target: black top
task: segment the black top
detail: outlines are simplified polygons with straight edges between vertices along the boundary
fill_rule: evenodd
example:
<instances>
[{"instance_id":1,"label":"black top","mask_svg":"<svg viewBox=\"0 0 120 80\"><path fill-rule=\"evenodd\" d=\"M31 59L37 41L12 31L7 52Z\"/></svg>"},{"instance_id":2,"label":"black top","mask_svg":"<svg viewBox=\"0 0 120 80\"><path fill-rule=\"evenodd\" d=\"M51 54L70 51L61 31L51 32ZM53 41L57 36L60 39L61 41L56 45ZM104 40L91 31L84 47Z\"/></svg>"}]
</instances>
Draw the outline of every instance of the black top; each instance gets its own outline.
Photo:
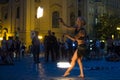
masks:
<instances>
[{"instance_id":1,"label":"black top","mask_svg":"<svg viewBox=\"0 0 120 80\"><path fill-rule=\"evenodd\" d=\"M86 37L86 31L83 27L79 29L76 28L74 34L75 35L77 35L80 31L84 31L85 32L85 36L84 37L80 37L77 39L84 40Z\"/></svg>"}]
</instances>

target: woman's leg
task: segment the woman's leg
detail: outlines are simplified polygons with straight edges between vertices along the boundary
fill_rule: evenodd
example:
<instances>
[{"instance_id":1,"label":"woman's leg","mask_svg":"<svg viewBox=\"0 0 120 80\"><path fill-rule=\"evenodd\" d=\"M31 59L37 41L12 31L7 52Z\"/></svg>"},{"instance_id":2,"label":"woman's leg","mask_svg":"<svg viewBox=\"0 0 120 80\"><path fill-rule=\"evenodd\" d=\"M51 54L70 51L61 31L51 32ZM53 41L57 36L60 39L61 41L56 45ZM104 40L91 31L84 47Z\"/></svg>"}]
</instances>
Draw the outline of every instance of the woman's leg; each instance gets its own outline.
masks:
<instances>
[{"instance_id":1,"label":"woman's leg","mask_svg":"<svg viewBox=\"0 0 120 80\"><path fill-rule=\"evenodd\" d=\"M80 74L79 77L84 77L83 66L82 62L82 58L78 58L77 62L78 62L80 70Z\"/></svg>"},{"instance_id":2,"label":"woman's leg","mask_svg":"<svg viewBox=\"0 0 120 80\"><path fill-rule=\"evenodd\" d=\"M74 54L71 61L71 65L66 71L63 76L65 77L69 75L70 71L72 70L75 65L75 63L77 59L77 49L74 53Z\"/></svg>"}]
</instances>

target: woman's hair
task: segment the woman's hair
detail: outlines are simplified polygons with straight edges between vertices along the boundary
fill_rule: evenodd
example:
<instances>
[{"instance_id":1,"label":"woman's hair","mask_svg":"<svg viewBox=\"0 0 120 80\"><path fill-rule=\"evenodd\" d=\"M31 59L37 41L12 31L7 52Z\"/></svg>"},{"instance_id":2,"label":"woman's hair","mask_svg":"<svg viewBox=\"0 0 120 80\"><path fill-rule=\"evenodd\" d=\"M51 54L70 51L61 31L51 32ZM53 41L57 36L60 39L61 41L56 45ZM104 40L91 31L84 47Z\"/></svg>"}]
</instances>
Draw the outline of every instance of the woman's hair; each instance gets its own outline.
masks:
<instances>
[{"instance_id":1,"label":"woman's hair","mask_svg":"<svg viewBox=\"0 0 120 80\"><path fill-rule=\"evenodd\" d=\"M84 18L82 17L78 17L82 22L83 25L86 25L86 22Z\"/></svg>"}]
</instances>

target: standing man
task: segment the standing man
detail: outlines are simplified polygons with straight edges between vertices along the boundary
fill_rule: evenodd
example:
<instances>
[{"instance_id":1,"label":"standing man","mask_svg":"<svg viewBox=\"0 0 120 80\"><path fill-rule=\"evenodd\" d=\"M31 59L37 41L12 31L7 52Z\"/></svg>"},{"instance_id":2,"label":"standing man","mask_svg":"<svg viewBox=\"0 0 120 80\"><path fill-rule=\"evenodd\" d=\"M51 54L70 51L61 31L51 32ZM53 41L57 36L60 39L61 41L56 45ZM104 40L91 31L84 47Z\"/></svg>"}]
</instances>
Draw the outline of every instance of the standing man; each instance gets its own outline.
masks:
<instances>
[{"instance_id":1,"label":"standing man","mask_svg":"<svg viewBox=\"0 0 120 80\"><path fill-rule=\"evenodd\" d=\"M45 39L44 43L46 47L45 58L45 60L47 63L50 59L49 58L50 55L52 61L54 62L55 60L54 48L53 44L54 46L54 40L51 30L48 30L48 34Z\"/></svg>"},{"instance_id":2,"label":"standing man","mask_svg":"<svg viewBox=\"0 0 120 80\"><path fill-rule=\"evenodd\" d=\"M38 32L35 32L35 35L32 39L32 48L33 58L35 63L39 63L39 59L40 47L40 42L38 38Z\"/></svg>"},{"instance_id":3,"label":"standing man","mask_svg":"<svg viewBox=\"0 0 120 80\"><path fill-rule=\"evenodd\" d=\"M55 36L55 32L52 32L53 45L54 54L55 58L54 56L55 60L59 60L60 55L59 48L59 44L57 40L57 37Z\"/></svg>"}]
</instances>

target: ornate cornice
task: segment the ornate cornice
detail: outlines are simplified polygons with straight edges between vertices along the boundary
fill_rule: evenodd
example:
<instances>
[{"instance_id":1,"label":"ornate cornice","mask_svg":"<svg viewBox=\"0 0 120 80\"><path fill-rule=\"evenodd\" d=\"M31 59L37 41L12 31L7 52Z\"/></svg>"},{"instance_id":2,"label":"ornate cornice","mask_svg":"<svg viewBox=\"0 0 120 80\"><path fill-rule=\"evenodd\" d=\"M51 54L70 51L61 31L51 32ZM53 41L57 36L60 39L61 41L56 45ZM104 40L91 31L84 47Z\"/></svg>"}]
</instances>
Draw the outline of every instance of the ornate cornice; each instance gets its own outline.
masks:
<instances>
[{"instance_id":1,"label":"ornate cornice","mask_svg":"<svg viewBox=\"0 0 120 80\"><path fill-rule=\"evenodd\" d=\"M62 7L60 4L54 3L56 4L52 4L50 7L56 6L61 7Z\"/></svg>"}]
</instances>

